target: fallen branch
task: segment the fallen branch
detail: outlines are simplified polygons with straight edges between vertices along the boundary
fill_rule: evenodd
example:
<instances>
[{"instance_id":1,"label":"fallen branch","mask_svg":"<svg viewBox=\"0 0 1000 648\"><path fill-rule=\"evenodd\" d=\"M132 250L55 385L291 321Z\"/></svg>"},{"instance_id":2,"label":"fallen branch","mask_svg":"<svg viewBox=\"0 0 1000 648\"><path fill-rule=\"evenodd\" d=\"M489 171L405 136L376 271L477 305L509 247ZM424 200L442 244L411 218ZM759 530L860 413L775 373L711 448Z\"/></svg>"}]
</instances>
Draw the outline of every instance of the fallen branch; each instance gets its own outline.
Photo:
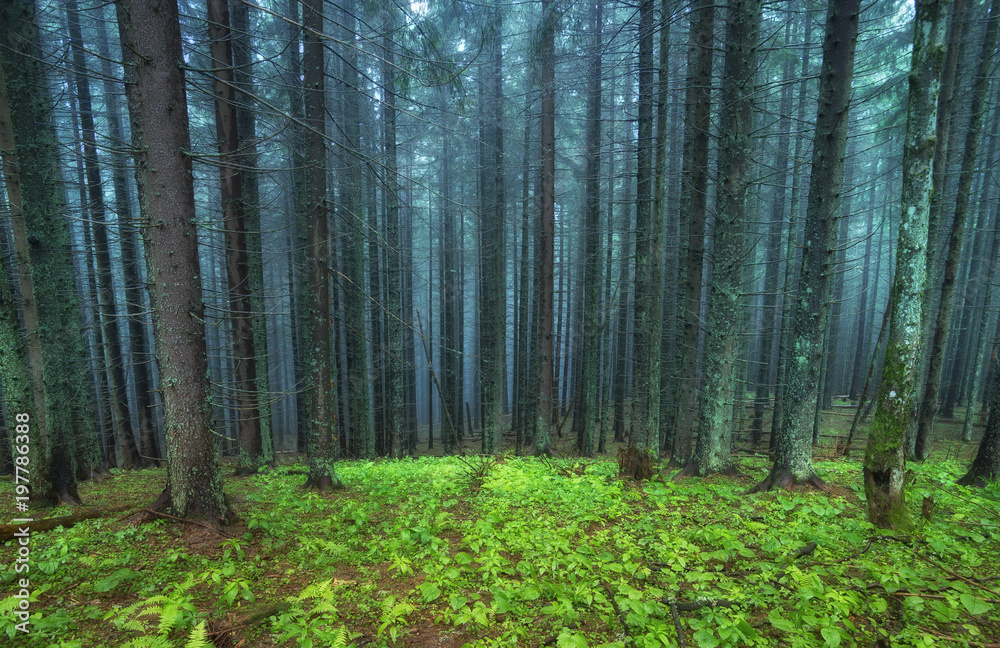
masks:
<instances>
[{"instance_id":1,"label":"fallen branch","mask_svg":"<svg viewBox=\"0 0 1000 648\"><path fill-rule=\"evenodd\" d=\"M785 575L790 564L799 558L811 554L818 546L816 542L811 542L787 555L787 563L781 568L772 580L774 584L778 585L780 581Z\"/></svg>"},{"instance_id":2,"label":"fallen branch","mask_svg":"<svg viewBox=\"0 0 1000 648\"><path fill-rule=\"evenodd\" d=\"M987 586L959 574L923 555L915 551L911 552L923 560L960 580L969 584L980 588L992 594L997 597L1000 597L1000 593Z\"/></svg>"},{"instance_id":3,"label":"fallen branch","mask_svg":"<svg viewBox=\"0 0 1000 648\"><path fill-rule=\"evenodd\" d=\"M60 526L67 528L73 526L79 522L89 519L99 518L108 514L128 510L130 506L96 509L88 509L80 511L72 515L40 519L18 524L0 525L0 542L16 539L18 533L26 529L33 533L52 530Z\"/></svg>"},{"instance_id":4,"label":"fallen branch","mask_svg":"<svg viewBox=\"0 0 1000 648\"><path fill-rule=\"evenodd\" d=\"M966 638L959 638L944 634L930 629L920 628L920 630L939 638L955 642L960 644L964 643L970 646L974 646L978 648L1000 648L1000 643L982 643Z\"/></svg>"},{"instance_id":5,"label":"fallen branch","mask_svg":"<svg viewBox=\"0 0 1000 648\"><path fill-rule=\"evenodd\" d=\"M627 622L627 618L621 611L617 603L613 592L607 582L602 580L601 582L608 595L610 601L625 631L629 638L628 645L632 646L632 648L635 648L635 642Z\"/></svg>"},{"instance_id":6,"label":"fallen branch","mask_svg":"<svg viewBox=\"0 0 1000 648\"><path fill-rule=\"evenodd\" d=\"M672 598L669 603L669 604L677 635L679 648L687 648L685 638L676 603Z\"/></svg>"},{"instance_id":7,"label":"fallen branch","mask_svg":"<svg viewBox=\"0 0 1000 648\"><path fill-rule=\"evenodd\" d=\"M725 599L704 599L687 602L678 602L673 599L668 599L664 598L663 601L680 611L695 611L707 607L721 607L730 608L738 606L737 602Z\"/></svg>"},{"instance_id":8,"label":"fallen branch","mask_svg":"<svg viewBox=\"0 0 1000 648\"><path fill-rule=\"evenodd\" d=\"M272 616L290 609L290 605L287 601L268 605L258 610L242 616L234 621L235 625L228 627L221 627L216 630L212 630L208 632L208 637L215 643L230 636L237 631L255 624Z\"/></svg>"}]
</instances>

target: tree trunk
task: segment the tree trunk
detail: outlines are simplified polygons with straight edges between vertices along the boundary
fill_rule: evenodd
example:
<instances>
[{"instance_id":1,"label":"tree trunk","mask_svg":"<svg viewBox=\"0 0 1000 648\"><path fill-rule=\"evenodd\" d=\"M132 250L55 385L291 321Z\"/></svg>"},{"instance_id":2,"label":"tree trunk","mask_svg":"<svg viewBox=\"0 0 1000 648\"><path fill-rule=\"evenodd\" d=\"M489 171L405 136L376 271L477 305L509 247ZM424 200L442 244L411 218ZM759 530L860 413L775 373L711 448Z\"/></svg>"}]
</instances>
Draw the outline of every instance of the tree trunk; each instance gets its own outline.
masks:
<instances>
[{"instance_id":1,"label":"tree trunk","mask_svg":"<svg viewBox=\"0 0 1000 648\"><path fill-rule=\"evenodd\" d=\"M230 316L233 329L232 346L235 377L234 394L238 416L239 442L240 451L237 473L253 475L264 462L260 411L258 406L256 353L250 279L250 264L247 241L246 205L243 194L242 160L238 160L240 140L236 108L237 103L228 0L208 0L207 7L209 36L211 40L211 66L214 72L213 82L217 145L219 152L219 170L225 237L226 269Z\"/></svg>"},{"instance_id":2,"label":"tree trunk","mask_svg":"<svg viewBox=\"0 0 1000 648\"><path fill-rule=\"evenodd\" d=\"M955 281L961 256L969 210L972 181L975 173L978 151L987 105L986 96L990 81L990 74L1000 26L1000 0L993 0L988 20L988 24L972 94L972 110L966 135L955 208L945 260L945 268L929 360L928 371L920 406L915 449L916 459L927 459L934 418L939 405L939 390L954 300Z\"/></svg>"},{"instance_id":3,"label":"tree trunk","mask_svg":"<svg viewBox=\"0 0 1000 648\"><path fill-rule=\"evenodd\" d=\"M86 357L75 290L69 226L65 218L55 127L51 120L53 106L47 87L33 2L22 0L0 4L0 42L17 45L0 48L0 93L0 141L18 268L35 407L31 427L31 472L37 471L39 480L30 482L32 497L79 503L76 481L77 461L82 458L91 464L82 468L96 467L100 458L90 394Z\"/></svg>"},{"instance_id":4,"label":"tree trunk","mask_svg":"<svg viewBox=\"0 0 1000 648\"><path fill-rule=\"evenodd\" d=\"M122 51L126 61L127 93L135 148L137 185L148 216L143 228L154 322L154 337L161 370L169 480L164 495L174 516L202 520L212 525L227 524L235 517L223 494L208 394L203 295L201 290L197 232L191 215L195 213L191 160L184 153L190 149L183 70L176 62L182 60L180 25L176 2L162 3L156 7L132 0L122 0L117 6Z\"/></svg>"},{"instance_id":5,"label":"tree trunk","mask_svg":"<svg viewBox=\"0 0 1000 648\"><path fill-rule=\"evenodd\" d=\"M761 443L763 436L763 417L765 407L769 399L772 385L771 372L771 360L778 292L778 275L785 208L787 190L792 101L792 91L791 80L794 73L793 61L790 57L786 62L783 72L784 85L781 92L775 168L779 175L772 200L764 282L763 312L761 328L753 419L751 425L751 445L756 446ZM791 29L786 30L786 42Z\"/></svg>"},{"instance_id":6,"label":"tree trunk","mask_svg":"<svg viewBox=\"0 0 1000 648\"><path fill-rule=\"evenodd\" d=\"M531 347L529 338L531 315L534 310L529 307L532 302L530 291L531 281L530 243L531 227L530 165L531 121L530 117L531 101L529 94L525 100L525 113L526 117L524 131L522 170L522 208L520 234L521 238L520 255L517 349L518 369L516 378L518 382L516 416L516 453L520 455L527 440L533 437L532 429L536 419L532 412L531 403L537 399L537 395L531 390L529 377L534 369L536 362L527 351Z\"/></svg>"},{"instance_id":7,"label":"tree trunk","mask_svg":"<svg viewBox=\"0 0 1000 648\"><path fill-rule=\"evenodd\" d=\"M744 268L747 198L751 189L750 167L752 159L753 106L758 39L762 8L761 0L737 0L730 7L725 40L726 46L721 104L722 108L718 206L714 229L714 269L709 294L707 325L712 334L708 336L705 354L705 381L700 400L700 429L694 455L690 463L678 476L694 475L701 476L715 473L734 474L736 470L731 459L734 420L732 414L736 380L735 372L737 331L742 311L742 277Z\"/></svg>"},{"instance_id":8,"label":"tree trunk","mask_svg":"<svg viewBox=\"0 0 1000 648\"><path fill-rule=\"evenodd\" d=\"M654 0L642 0L639 5L638 36L638 97L636 157L636 186L635 297L634 308L635 328L633 351L634 368L630 441L646 451L653 451L658 437L649 427L651 415L659 416L658 385L652 385L654 365L659 376L659 325L658 309L654 310L654 296L659 302L660 288L652 285L651 266L658 261L650 258L655 239L658 250L660 233L654 230L652 221L653 199L652 157L654 145L653 124L653 108L654 64L653 60ZM654 362L653 349L654 328L657 348ZM655 391L656 398L655 408L651 402Z\"/></svg>"},{"instance_id":9,"label":"tree trunk","mask_svg":"<svg viewBox=\"0 0 1000 648\"><path fill-rule=\"evenodd\" d=\"M678 320L683 322L678 347L681 353L679 376L676 388L679 392L677 421L671 464L685 466L690 459L698 411L697 377L704 250L705 222L707 208L711 103L711 82L714 47L714 21L715 3L711 0L699 0L696 8L692 10L688 51L688 69L681 200L682 217L680 234L682 251L677 284L684 286L684 297L678 300Z\"/></svg>"},{"instance_id":10,"label":"tree trunk","mask_svg":"<svg viewBox=\"0 0 1000 648\"><path fill-rule=\"evenodd\" d=\"M914 43L910 77L906 136L903 161L903 187L895 273L892 287L890 324L882 378L863 465L864 478L869 520L877 526L905 531L912 526L905 500L905 442L908 428L920 395L916 394L922 310L927 277L927 235L933 182L932 169L935 151L935 127L941 71L945 54L947 0L926 0L918 2L914 30Z\"/></svg>"},{"instance_id":11,"label":"tree trunk","mask_svg":"<svg viewBox=\"0 0 1000 648\"><path fill-rule=\"evenodd\" d=\"M272 425L271 398L268 339L268 319L266 314L262 225L261 220L256 127L253 109L254 90L249 8L243 1L230 6L233 35L233 80L237 90L235 98L237 130L239 135L237 163L241 171L243 204L249 272L248 277L256 377L255 390L257 399L256 406L261 437L260 461L265 464L274 465L274 443Z\"/></svg>"},{"instance_id":12,"label":"tree trunk","mask_svg":"<svg viewBox=\"0 0 1000 648\"><path fill-rule=\"evenodd\" d=\"M542 0L542 13L540 29L541 41L541 84L542 88L541 123L540 227L536 249L536 257L539 270L537 279L538 323L537 350L539 377L538 427L534 442L534 453L549 453L549 429L553 422L553 286L555 182L555 33L556 13L551 0Z\"/></svg>"},{"instance_id":13,"label":"tree trunk","mask_svg":"<svg viewBox=\"0 0 1000 648\"><path fill-rule=\"evenodd\" d=\"M860 7L860 0L831 0L828 11L819 89L819 104L816 122L799 298L791 344L795 351L787 367L787 383L781 428L776 443L775 459L768 477L754 487L754 491L788 487L793 483L809 483L820 488L826 487L815 473L812 464L812 426L816 407L818 375L822 359L832 283L840 192L842 188L848 117Z\"/></svg>"},{"instance_id":14,"label":"tree trunk","mask_svg":"<svg viewBox=\"0 0 1000 648\"><path fill-rule=\"evenodd\" d=\"M387 268L386 305L388 320L388 351L386 369L387 398L385 420L390 443L390 456L394 458L400 456L404 411L403 373L410 365L405 359L403 338L404 334L402 276L403 268L399 218L399 192L397 167L396 110L394 47L390 34L395 30L398 20L394 9L386 9L382 48L383 103L382 107L383 129L383 152L385 168L385 228Z\"/></svg>"},{"instance_id":15,"label":"tree trunk","mask_svg":"<svg viewBox=\"0 0 1000 648\"><path fill-rule=\"evenodd\" d=\"M784 297L782 301L780 326L778 337L778 365L776 375L775 404L773 408L768 450L774 454L782 423L787 389L787 370L791 358L790 341L796 309L796 297L798 290L798 276L801 270L799 249L804 222L802 218L801 200L803 180L803 165L796 165L793 171L785 256L786 262L783 284ZM807 12L801 21L804 25L803 51L801 57L800 82L797 111L797 121L805 123L810 59L811 36L813 23L812 16ZM802 160L802 150L805 144L805 137L799 136L795 138L793 160Z\"/></svg>"},{"instance_id":16,"label":"tree trunk","mask_svg":"<svg viewBox=\"0 0 1000 648\"><path fill-rule=\"evenodd\" d=\"M330 306L330 257L328 225L326 157L325 64L325 46L320 37L324 24L322 0L309 0L303 6L303 31L304 120L309 129L304 143L306 167L304 173L307 238L306 258L307 268L306 294L302 297L308 305L308 317L304 328L306 393L308 417L309 474L304 487L326 490L340 487L334 464L340 449L336 432L337 408L334 384L337 379L333 366Z\"/></svg>"},{"instance_id":17,"label":"tree trunk","mask_svg":"<svg viewBox=\"0 0 1000 648\"><path fill-rule=\"evenodd\" d=\"M344 285L345 315L347 339L348 406L352 437L357 437L359 458L374 458L374 437L372 427L370 404L370 375L368 363L368 342L366 332L366 317L365 262L364 243L367 237L367 228L362 215L362 173L364 162L361 153L360 117L361 87L356 46L357 16L355 0L348 0L342 4L340 23L343 42L341 46L343 107L343 155L346 167L341 174L340 195L339 200L341 208L340 220L344 229L344 275L347 280Z\"/></svg>"},{"instance_id":18,"label":"tree trunk","mask_svg":"<svg viewBox=\"0 0 1000 648\"><path fill-rule=\"evenodd\" d=\"M491 7L491 34L488 45L490 56L484 72L487 76L483 95L485 102L480 138L483 161L480 211L481 243L481 270L480 274L482 306L481 331L481 374L483 417L482 450L485 455L499 452L503 429L505 348L506 336L506 301L505 208L502 108L503 90L502 45L502 16L499 1ZM460 404L456 415L461 418Z\"/></svg>"},{"instance_id":19,"label":"tree trunk","mask_svg":"<svg viewBox=\"0 0 1000 648\"><path fill-rule=\"evenodd\" d=\"M603 2L590 2L590 25L591 47L587 95L586 163L585 180L584 233L583 357L580 416L581 434L579 449L582 456L594 456L594 427L599 424L597 398L600 388L598 382L598 358L601 335L599 329L599 293L601 268L600 251L600 195L602 56L601 46L602 40Z\"/></svg>"},{"instance_id":20,"label":"tree trunk","mask_svg":"<svg viewBox=\"0 0 1000 648\"><path fill-rule=\"evenodd\" d=\"M69 0L66 5L68 30L73 52L74 77L80 118L87 191L87 208L92 221L102 325L104 360L106 364L109 383L112 418L115 434L122 451L122 468L128 470L138 466L140 461L129 414L125 374L118 322L118 312L112 280L111 256L101 174L98 162L94 117L79 18L79 11L75 0ZM113 446L109 454L114 455Z\"/></svg>"}]
</instances>

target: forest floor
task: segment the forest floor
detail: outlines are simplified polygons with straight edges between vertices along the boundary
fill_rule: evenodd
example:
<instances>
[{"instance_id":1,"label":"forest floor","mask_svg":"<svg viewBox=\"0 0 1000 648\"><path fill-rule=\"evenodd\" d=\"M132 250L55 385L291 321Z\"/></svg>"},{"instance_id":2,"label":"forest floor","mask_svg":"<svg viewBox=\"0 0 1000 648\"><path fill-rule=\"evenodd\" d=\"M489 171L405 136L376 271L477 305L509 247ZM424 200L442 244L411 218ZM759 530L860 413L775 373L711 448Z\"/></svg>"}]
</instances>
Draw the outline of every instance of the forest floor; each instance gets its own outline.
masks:
<instances>
[{"instance_id":1,"label":"forest floor","mask_svg":"<svg viewBox=\"0 0 1000 648\"><path fill-rule=\"evenodd\" d=\"M619 480L614 459L439 457L338 463L343 490L321 494L302 491L302 464L286 464L256 476L226 479L226 491L243 522L220 533L167 520L133 526L117 513L30 537L29 574L6 569L0 577L0 644L93 648L106 646L355 647L487 647L828 646L1000 647L1000 485L972 489L955 485L976 445L940 441L930 461L912 465L908 498L917 529L906 536L875 529L866 521L858 451L849 458L832 457L840 425L830 424L827 448L818 448L816 470L834 489L832 496L804 489L748 495L748 488L768 474L768 457L746 452L737 459L741 476L671 481L666 467L645 484ZM80 485L87 507L148 507L164 485L164 469L117 473L113 479ZM17 579L30 576L30 634L16 632ZM13 485L0 483L0 523L13 519ZM16 565L18 545L0 546L0 564ZM44 516L72 513L63 506Z\"/></svg>"}]
</instances>

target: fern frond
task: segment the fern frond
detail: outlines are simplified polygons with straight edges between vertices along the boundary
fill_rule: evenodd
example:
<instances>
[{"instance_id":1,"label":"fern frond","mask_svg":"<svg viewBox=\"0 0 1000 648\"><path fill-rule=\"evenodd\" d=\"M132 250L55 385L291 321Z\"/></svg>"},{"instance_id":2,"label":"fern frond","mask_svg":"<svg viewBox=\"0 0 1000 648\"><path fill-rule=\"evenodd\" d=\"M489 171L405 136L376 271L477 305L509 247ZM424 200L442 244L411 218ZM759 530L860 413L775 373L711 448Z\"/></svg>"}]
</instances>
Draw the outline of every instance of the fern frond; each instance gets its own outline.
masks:
<instances>
[{"instance_id":1,"label":"fern frond","mask_svg":"<svg viewBox=\"0 0 1000 648\"><path fill-rule=\"evenodd\" d=\"M202 621L193 629L189 635L185 648L214 648L212 644L208 639L206 625L204 621Z\"/></svg>"}]
</instances>

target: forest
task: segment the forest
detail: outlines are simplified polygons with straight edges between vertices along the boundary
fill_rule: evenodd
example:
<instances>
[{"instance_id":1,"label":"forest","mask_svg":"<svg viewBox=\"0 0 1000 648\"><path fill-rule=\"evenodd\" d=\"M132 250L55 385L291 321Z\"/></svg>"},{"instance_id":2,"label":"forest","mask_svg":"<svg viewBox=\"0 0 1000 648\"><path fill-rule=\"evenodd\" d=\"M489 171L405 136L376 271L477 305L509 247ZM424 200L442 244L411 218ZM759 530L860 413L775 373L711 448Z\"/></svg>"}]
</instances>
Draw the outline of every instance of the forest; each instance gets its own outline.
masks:
<instances>
[{"instance_id":1,"label":"forest","mask_svg":"<svg viewBox=\"0 0 1000 648\"><path fill-rule=\"evenodd\" d=\"M34 646L455 646L657 647L662 646L1000 646L1000 114L1000 0L410 0L113 0L0 0L0 475L0 559L11 567L0 579L0 636Z\"/></svg>"}]
</instances>

